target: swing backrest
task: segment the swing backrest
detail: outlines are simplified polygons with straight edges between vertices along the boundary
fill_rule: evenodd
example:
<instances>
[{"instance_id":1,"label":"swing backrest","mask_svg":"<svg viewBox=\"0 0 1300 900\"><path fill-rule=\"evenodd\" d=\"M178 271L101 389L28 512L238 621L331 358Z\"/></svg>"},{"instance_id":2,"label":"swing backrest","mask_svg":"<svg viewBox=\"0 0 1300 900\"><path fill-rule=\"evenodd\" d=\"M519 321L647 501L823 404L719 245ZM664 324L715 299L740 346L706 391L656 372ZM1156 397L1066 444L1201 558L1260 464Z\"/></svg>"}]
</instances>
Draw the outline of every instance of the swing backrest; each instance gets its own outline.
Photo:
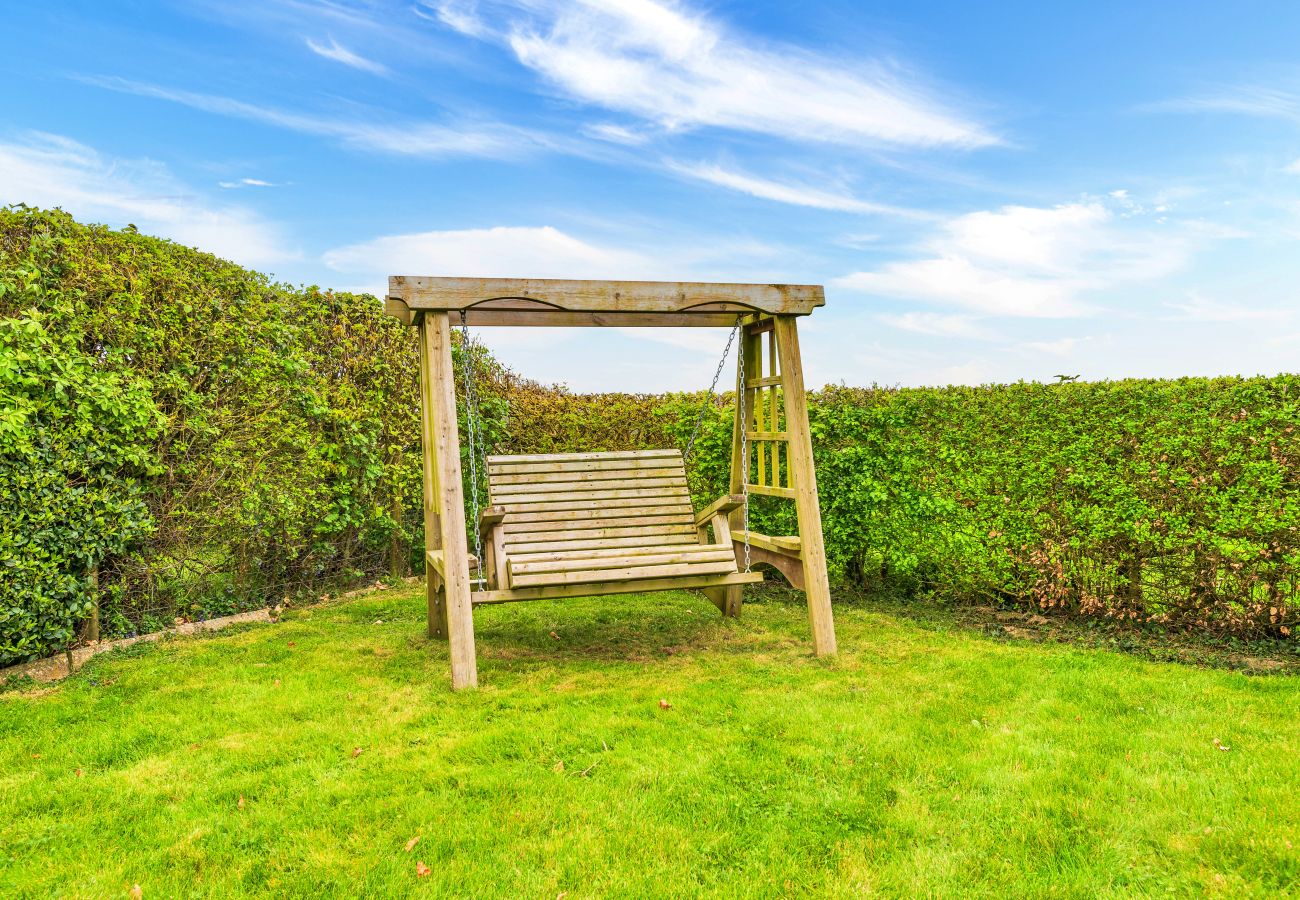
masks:
<instances>
[{"instance_id":1,"label":"swing backrest","mask_svg":"<svg viewBox=\"0 0 1300 900\"><path fill-rule=\"evenodd\" d=\"M564 582L735 572L735 562L729 548L701 546L697 533L680 450L670 450L518 456L489 456L487 462L491 505L504 510L504 551L509 567L512 586L554 583L562 573ZM615 576L617 570L632 574Z\"/></svg>"}]
</instances>

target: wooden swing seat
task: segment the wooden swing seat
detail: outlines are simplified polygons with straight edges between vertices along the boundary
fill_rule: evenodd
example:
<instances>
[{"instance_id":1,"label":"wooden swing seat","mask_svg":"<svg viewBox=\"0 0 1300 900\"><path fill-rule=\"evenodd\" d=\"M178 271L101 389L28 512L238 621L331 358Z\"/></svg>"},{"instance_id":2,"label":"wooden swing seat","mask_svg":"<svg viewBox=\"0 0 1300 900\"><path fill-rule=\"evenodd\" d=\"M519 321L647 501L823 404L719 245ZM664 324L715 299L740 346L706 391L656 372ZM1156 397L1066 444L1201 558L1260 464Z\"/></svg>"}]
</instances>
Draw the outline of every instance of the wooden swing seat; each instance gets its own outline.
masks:
<instances>
[{"instance_id":1,"label":"wooden swing seat","mask_svg":"<svg viewBox=\"0 0 1300 900\"><path fill-rule=\"evenodd\" d=\"M743 503L741 495L725 496L697 515L692 507L680 450L669 450L487 457L490 506L480 516L486 589L471 593L473 604L688 588L716 588L762 581L762 574L739 572L726 517Z\"/></svg>"}]
</instances>

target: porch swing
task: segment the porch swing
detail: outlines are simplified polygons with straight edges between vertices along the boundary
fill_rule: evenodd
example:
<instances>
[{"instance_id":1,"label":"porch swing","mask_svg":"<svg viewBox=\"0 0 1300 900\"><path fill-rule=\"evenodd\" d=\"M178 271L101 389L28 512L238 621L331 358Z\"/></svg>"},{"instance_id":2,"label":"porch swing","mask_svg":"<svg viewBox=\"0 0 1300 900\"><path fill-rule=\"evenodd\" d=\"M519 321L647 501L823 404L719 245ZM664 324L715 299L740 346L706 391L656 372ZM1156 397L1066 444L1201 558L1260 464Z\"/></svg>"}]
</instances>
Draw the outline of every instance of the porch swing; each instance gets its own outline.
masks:
<instances>
[{"instance_id":1,"label":"porch swing","mask_svg":"<svg viewBox=\"0 0 1300 900\"><path fill-rule=\"evenodd\" d=\"M480 604L677 589L701 589L725 616L740 615L742 585L763 580L752 564L770 564L807 595L815 649L819 656L836 652L795 320L825 302L820 286L393 277L386 311L419 330L423 443L428 624L430 636L449 639L453 689L477 684L472 608ZM474 550L470 557L465 517L450 341L453 315L458 319L465 348L474 346L469 325L634 326L729 326L732 331L685 449L500 456L485 456L471 354L462 353ZM697 513L692 506L684 470L733 344L738 344L737 409L733 431L730 492ZM750 531L748 518L751 493L795 501L800 536L771 537ZM486 469L488 505L479 510L479 466ZM763 375L763 343L767 344L768 375Z\"/></svg>"}]
</instances>

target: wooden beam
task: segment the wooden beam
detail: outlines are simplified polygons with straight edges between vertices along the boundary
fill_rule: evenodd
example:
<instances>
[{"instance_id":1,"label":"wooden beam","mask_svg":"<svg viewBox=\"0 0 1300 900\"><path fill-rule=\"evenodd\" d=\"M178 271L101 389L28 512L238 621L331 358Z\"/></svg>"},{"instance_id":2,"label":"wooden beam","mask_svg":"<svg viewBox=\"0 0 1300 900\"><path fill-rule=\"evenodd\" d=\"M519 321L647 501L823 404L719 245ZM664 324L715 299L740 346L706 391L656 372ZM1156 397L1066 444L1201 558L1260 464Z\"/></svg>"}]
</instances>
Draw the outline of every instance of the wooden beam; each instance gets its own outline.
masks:
<instances>
[{"instance_id":1,"label":"wooden beam","mask_svg":"<svg viewBox=\"0 0 1300 900\"><path fill-rule=\"evenodd\" d=\"M825 302L821 285L749 284L725 283L454 278L398 275L389 278L389 296L402 301L409 310L462 310L496 300L533 301L555 311L581 312L670 313L730 313L733 321L737 312L762 312L786 315L806 315ZM516 306L512 311L526 313L530 311Z\"/></svg>"},{"instance_id":2,"label":"wooden beam","mask_svg":"<svg viewBox=\"0 0 1300 900\"><path fill-rule=\"evenodd\" d=\"M422 318L420 334L428 399L424 454L431 461L434 477L433 507L436 514L443 561L443 591L453 690L477 686L476 657L471 606L467 538L454 387L454 374L449 316L444 313L426 313Z\"/></svg>"},{"instance_id":3,"label":"wooden beam","mask_svg":"<svg viewBox=\"0 0 1300 900\"><path fill-rule=\"evenodd\" d=\"M696 527L707 524L715 515L726 514L743 507L744 501L743 495L737 494L728 494L716 500L696 515L695 522Z\"/></svg>"},{"instance_id":4,"label":"wooden beam","mask_svg":"<svg viewBox=\"0 0 1300 900\"><path fill-rule=\"evenodd\" d=\"M763 578L762 572L716 575L706 575L682 578L653 578L641 580L541 586L515 589L477 592L473 595L474 605L586 596L599 596L609 594L650 592L736 585L761 582Z\"/></svg>"},{"instance_id":5,"label":"wooden beam","mask_svg":"<svg viewBox=\"0 0 1300 900\"><path fill-rule=\"evenodd\" d=\"M789 316L778 316L775 321L776 341L783 381L782 389L785 402L789 483L794 490L803 564L803 576L815 651L818 656L834 655L837 651L814 465L800 352L795 319Z\"/></svg>"}]
</instances>

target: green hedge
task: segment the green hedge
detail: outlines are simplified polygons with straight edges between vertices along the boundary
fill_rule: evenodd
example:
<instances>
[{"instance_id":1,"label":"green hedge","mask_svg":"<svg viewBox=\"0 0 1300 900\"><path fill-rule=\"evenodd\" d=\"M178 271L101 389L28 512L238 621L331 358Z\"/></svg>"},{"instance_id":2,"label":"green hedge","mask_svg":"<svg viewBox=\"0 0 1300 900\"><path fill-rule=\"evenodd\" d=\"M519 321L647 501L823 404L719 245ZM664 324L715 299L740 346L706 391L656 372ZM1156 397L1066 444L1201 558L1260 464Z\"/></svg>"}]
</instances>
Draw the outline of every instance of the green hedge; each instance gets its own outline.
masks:
<instances>
[{"instance_id":1,"label":"green hedge","mask_svg":"<svg viewBox=\"0 0 1300 900\"><path fill-rule=\"evenodd\" d=\"M1040 609L1221 633L1294 637L1300 606L1300 376L1269 378L1198 378L1049 385L1037 384L935 389L829 388L810 397L810 416L827 548L834 579L872 587L883 583L931 598L1028 604ZM684 445L701 399L699 395L574 395L528 387L512 396L507 452L532 452ZM726 491L731 419L730 396L714 404L689 472L698 502ZM792 503L754 497L754 528L773 534L795 534Z\"/></svg>"},{"instance_id":2,"label":"green hedge","mask_svg":"<svg viewBox=\"0 0 1300 900\"><path fill-rule=\"evenodd\" d=\"M79 224L63 212L0 208L0 605L0 664L65 647L89 608L88 572L98 568L105 634L154 628L174 618L217 615L385 573L403 574L422 558L416 357L413 331L384 316L374 297L283 286L207 254L135 233ZM836 581L891 586L944 601L982 598L1052 610L1224 633L1294 637L1300 555L1296 376L935 389L826 389L810 399L828 554ZM577 395L536 385L500 367L485 350L455 343L458 368L467 352L481 383L485 430L495 453L685 446L702 395ZM732 410L729 395L712 404L688 474L698 502L726 491ZM771 534L795 533L791 503L755 497L754 526Z\"/></svg>"}]
</instances>

